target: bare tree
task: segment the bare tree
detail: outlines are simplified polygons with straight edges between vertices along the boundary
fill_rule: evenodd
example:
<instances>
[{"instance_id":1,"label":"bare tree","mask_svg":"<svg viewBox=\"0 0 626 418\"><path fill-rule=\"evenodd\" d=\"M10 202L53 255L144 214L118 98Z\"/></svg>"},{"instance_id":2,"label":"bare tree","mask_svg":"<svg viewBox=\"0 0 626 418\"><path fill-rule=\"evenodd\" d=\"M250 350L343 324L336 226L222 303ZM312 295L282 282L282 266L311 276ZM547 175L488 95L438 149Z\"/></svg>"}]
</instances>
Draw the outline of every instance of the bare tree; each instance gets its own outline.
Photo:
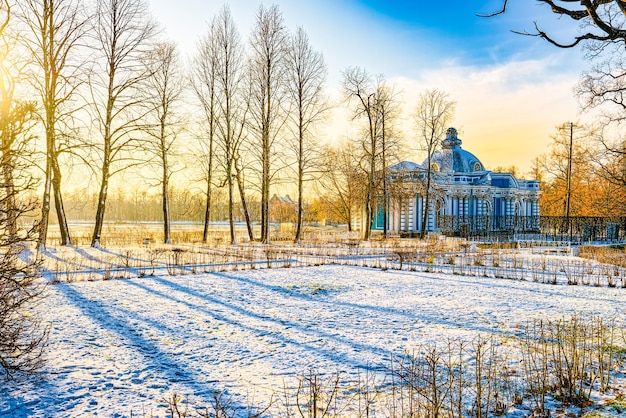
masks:
<instances>
[{"instance_id":1,"label":"bare tree","mask_svg":"<svg viewBox=\"0 0 626 418\"><path fill-rule=\"evenodd\" d=\"M215 177L214 170L215 164L214 160L215 146L219 107L217 102L218 94L217 86L219 74L218 45L217 26L217 18L212 22L208 33L198 42L196 55L193 61L193 71L191 79L191 84L203 111L202 125L207 137L202 139L200 145L204 152L200 153L204 163L204 179L206 183L206 195L204 215L203 242L207 242L211 215L213 182Z\"/></svg>"},{"instance_id":2,"label":"bare tree","mask_svg":"<svg viewBox=\"0 0 626 418\"><path fill-rule=\"evenodd\" d=\"M42 325L33 308L42 297L44 288L38 278L37 265L24 242L36 240L38 225L29 216L37 207L36 202L30 197L35 189L36 183L31 174L29 165L33 150L31 144L33 137L29 131L36 121L33 103L15 101L9 105L2 96L0 106L3 110L0 116L0 135L3 141L0 159L2 182L0 182L0 371L9 379L17 373L30 373L39 368L43 360L42 354L47 338L47 328ZM9 111L4 113L8 105Z\"/></svg>"},{"instance_id":3,"label":"bare tree","mask_svg":"<svg viewBox=\"0 0 626 418\"><path fill-rule=\"evenodd\" d=\"M283 22L283 18L277 6L272 6L268 9L262 5L258 8L256 23L250 39L251 48L250 69L251 97L251 116L252 120L250 126L258 140L258 157L261 168L261 242L270 243L269 223L270 215L269 201L270 197L270 185L276 172L272 170L272 163L275 158L275 145L277 137L284 122L282 100L285 96L286 70L286 54L288 42L288 34Z\"/></svg>"},{"instance_id":4,"label":"bare tree","mask_svg":"<svg viewBox=\"0 0 626 418\"><path fill-rule=\"evenodd\" d=\"M387 172L389 162L399 147L399 139L395 130L395 122L398 116L399 105L393 87L389 85L384 76L380 75L374 78L366 71L357 67L350 67L343 74L343 87L348 103L355 103L353 119L365 119L364 135L360 142L361 154L361 166L367 177L366 218L364 238L369 240L376 210L382 209L383 227L383 236L387 238L387 222L389 191Z\"/></svg>"},{"instance_id":5,"label":"bare tree","mask_svg":"<svg viewBox=\"0 0 626 418\"><path fill-rule=\"evenodd\" d=\"M307 178L308 172L315 163L315 156L316 144L312 143L311 136L315 123L320 121L328 107L323 93L323 89L327 73L322 53L312 50L307 34L302 28L298 28L296 32L291 38L287 56L288 78L288 90L294 109L290 114L290 118L295 131L296 140L295 149L297 168L298 198L297 223L294 241L298 243L302 237L304 189L304 183Z\"/></svg>"},{"instance_id":6,"label":"bare tree","mask_svg":"<svg viewBox=\"0 0 626 418\"><path fill-rule=\"evenodd\" d=\"M36 229L19 229L19 233L15 235L8 231L7 217L3 216L0 221L0 304L0 369L8 379L19 373L31 373L40 367L43 361L42 353L47 339L47 328L41 324L33 309L43 296L44 287L38 279L38 270L34 261L26 259L29 255L23 243L35 239ZM19 220L27 216L27 212L35 208L34 202L23 201L12 214ZM32 192L32 183L26 176L23 181L28 188L14 187L12 191L13 195L25 198L24 194ZM4 203L9 195L3 186L0 192L0 203ZM7 215L2 209L2 215Z\"/></svg>"},{"instance_id":7,"label":"bare tree","mask_svg":"<svg viewBox=\"0 0 626 418\"><path fill-rule=\"evenodd\" d=\"M606 109L606 119L605 123L614 122L623 123L626 119L626 102L624 98L624 93L626 90L626 51L622 51L620 47L615 48L610 48L610 53L606 59L593 66L591 70L586 72L581 79L576 89L577 94L584 110L591 110L597 108L601 108Z\"/></svg>"},{"instance_id":8,"label":"bare tree","mask_svg":"<svg viewBox=\"0 0 626 418\"><path fill-rule=\"evenodd\" d=\"M415 109L414 118L416 130L416 135L422 149L426 154L426 183L424 191L425 196L422 227L419 237L424 238L427 228L430 207L431 185L433 174L433 168L431 162L433 155L445 138L446 132L446 128L449 124L452 118L455 108L456 103L449 98L448 94L437 89L433 89L425 91L421 94Z\"/></svg>"},{"instance_id":9,"label":"bare tree","mask_svg":"<svg viewBox=\"0 0 626 418\"><path fill-rule=\"evenodd\" d=\"M388 172L389 162L394 156L399 146L399 137L395 129L395 123L398 116L399 109L399 105L396 94L392 86L390 86L382 76L378 76L375 97L376 98L375 131L378 138L380 163L381 163L380 174L380 182L382 186L382 204L384 224L383 227L383 237L387 239L387 228L388 230L387 218L389 211L389 202L390 194L388 180Z\"/></svg>"},{"instance_id":10,"label":"bare tree","mask_svg":"<svg viewBox=\"0 0 626 418\"><path fill-rule=\"evenodd\" d=\"M599 175L613 184L622 188L626 188L626 142L620 136L616 137L609 127L600 125L591 131L590 135L593 139L593 143L601 144L600 148L592 155L596 170Z\"/></svg>"},{"instance_id":11,"label":"bare tree","mask_svg":"<svg viewBox=\"0 0 626 418\"><path fill-rule=\"evenodd\" d=\"M36 184L29 169L34 150L32 144L34 137L31 131L36 122L36 108L34 102L19 101L16 97L16 85L20 78L23 67L15 57L16 41L8 32L12 19L12 4L7 0L0 0L0 180L0 370L8 379L19 373L34 372L42 364L42 351L46 343L47 329L42 327L32 308L42 296L43 287L37 283L36 262L27 258L32 257L23 242L36 239L37 224L28 229L21 226L28 223L28 213L36 209L35 200L28 196L33 193Z\"/></svg>"},{"instance_id":12,"label":"bare tree","mask_svg":"<svg viewBox=\"0 0 626 418\"><path fill-rule=\"evenodd\" d=\"M72 146L68 141L72 136L72 113L77 110L72 105L72 99L79 85L79 66L76 55L80 47L85 30L87 20L82 14L80 4L74 0L25 0L20 3L21 17L32 36L25 37L26 46L33 60L34 73L31 79L37 92L41 99L43 113L41 117L44 126L46 141L45 177L42 204L42 211L38 241L38 248L45 248L48 230L51 194L53 194L60 231L62 245L71 245L71 239L61 192L62 176L60 156Z\"/></svg>"},{"instance_id":13,"label":"bare tree","mask_svg":"<svg viewBox=\"0 0 626 418\"><path fill-rule=\"evenodd\" d=\"M114 175L127 168L129 164L136 161L136 157L127 152L134 151L141 153L143 148L136 135L141 128L146 109L142 104L146 94L141 89L145 80L151 75L142 60L151 48L151 40L156 34L156 26L149 16L147 3L143 0L103 0L98 2L93 33L94 48L102 55L92 72L90 79L93 108L93 119L102 141L98 145L101 161L100 182L94 229L91 242L92 247L98 247L100 243L110 179Z\"/></svg>"},{"instance_id":14,"label":"bare tree","mask_svg":"<svg viewBox=\"0 0 626 418\"><path fill-rule=\"evenodd\" d=\"M201 60L207 65L207 61L214 60L215 69L215 80L211 80L211 75L205 73L200 80L204 86L213 88L215 96L212 103L204 102L205 114L211 123L215 123L215 145L219 153L228 191L228 215L230 231L230 241L233 245L237 243L234 220L234 203L235 163L241 144L247 109L246 92L245 87L244 56L239 33L232 18L229 7L224 6L213 20L209 31L204 41L204 45L196 59Z\"/></svg>"},{"instance_id":15,"label":"bare tree","mask_svg":"<svg viewBox=\"0 0 626 418\"><path fill-rule=\"evenodd\" d=\"M342 82L344 93L349 103L355 102L353 119L365 118L366 122L365 135L366 139L362 143L365 162L364 170L367 174L367 181L365 207L366 212L365 216L366 220L364 225L363 238L368 241L370 238L376 200L377 176L377 152L379 148L379 137L376 131L377 105L376 92L375 86L371 75L363 69L356 67L351 67L343 72L343 80Z\"/></svg>"},{"instance_id":16,"label":"bare tree","mask_svg":"<svg viewBox=\"0 0 626 418\"><path fill-rule=\"evenodd\" d=\"M171 160L176 139L182 128L182 120L176 111L176 106L180 102L183 90L183 78L176 46L174 43L162 43L156 45L147 58L148 73L152 75L146 81L146 91L150 93L145 103L149 106L148 113L149 122L147 132L152 139L150 148L155 155L156 163L160 170L161 175L159 180L161 188L164 236L164 244L171 244L170 196L169 198L170 179L173 171L173 164Z\"/></svg>"},{"instance_id":17,"label":"bare tree","mask_svg":"<svg viewBox=\"0 0 626 418\"><path fill-rule=\"evenodd\" d=\"M535 21L535 32L516 32L526 35L539 37L560 48L571 48L583 43L593 42L600 46L616 43L623 45L626 38L626 30L624 26L626 18L626 5L623 0L582 0L578 1L566 0L537 0L538 3L547 5L555 16L560 19L568 19L579 28L579 33L568 40L560 41L540 28L539 24ZM481 16L490 18L507 12L508 0L503 0L501 11Z\"/></svg>"},{"instance_id":18,"label":"bare tree","mask_svg":"<svg viewBox=\"0 0 626 418\"><path fill-rule=\"evenodd\" d=\"M593 173L592 158L593 153L589 146L588 132L584 127L573 124L567 123L558 126L548 153L540 157L538 162L544 175L541 200L542 213L548 215L569 217L570 215L577 216L590 215L593 207L591 200L594 193L590 193L590 186L598 180Z\"/></svg>"},{"instance_id":19,"label":"bare tree","mask_svg":"<svg viewBox=\"0 0 626 418\"><path fill-rule=\"evenodd\" d=\"M15 98L17 82L23 75L24 65L20 64L15 54L16 46L16 40L8 34L12 15L12 4L7 0L0 0L0 58L0 150L1 154L0 163L0 173L7 197L3 200L4 206L1 211L6 215L7 231L10 236L16 236L18 232L17 215L19 211L15 191L15 168L19 158L24 158L23 145L29 141L20 141L20 135L27 130L36 112L35 103L19 101Z\"/></svg>"},{"instance_id":20,"label":"bare tree","mask_svg":"<svg viewBox=\"0 0 626 418\"><path fill-rule=\"evenodd\" d=\"M608 58L599 62L583 75L577 87L576 92L584 110L589 111L597 109L601 113L597 118L590 137L592 141L597 147L597 151L593 155L598 174L620 188L626 187L626 143L621 135L626 119L626 102L624 98L626 91L626 52L620 44L607 49L603 55Z\"/></svg>"},{"instance_id":21,"label":"bare tree","mask_svg":"<svg viewBox=\"0 0 626 418\"><path fill-rule=\"evenodd\" d=\"M353 210L362 205L365 199L367 182L363 172L360 168L357 158L357 153L353 145L349 142L339 147L328 146L323 149L321 161L322 171L322 176L319 183L323 192L319 193L322 200L333 216L348 225L348 231L352 231Z\"/></svg>"}]
</instances>

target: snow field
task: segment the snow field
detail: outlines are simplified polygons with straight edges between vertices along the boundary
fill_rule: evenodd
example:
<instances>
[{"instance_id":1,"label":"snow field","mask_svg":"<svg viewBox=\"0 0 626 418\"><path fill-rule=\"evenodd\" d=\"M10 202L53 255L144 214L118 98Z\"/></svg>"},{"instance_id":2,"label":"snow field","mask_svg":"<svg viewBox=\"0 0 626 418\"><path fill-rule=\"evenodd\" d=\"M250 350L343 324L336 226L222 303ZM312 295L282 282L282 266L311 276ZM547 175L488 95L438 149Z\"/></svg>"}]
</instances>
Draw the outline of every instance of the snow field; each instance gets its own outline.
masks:
<instances>
[{"instance_id":1,"label":"snow field","mask_svg":"<svg viewBox=\"0 0 626 418\"><path fill-rule=\"evenodd\" d=\"M166 406L162 400L175 391L196 405L206 405L215 391L225 391L244 405L246 395L262 404L270 395L297 384L297 378L313 368L326 375L337 372L354 377L367 368L386 370L393 357L431 343L445 343L450 337L471 340L478 334L502 336L502 342L519 333L522 326L534 318L558 318L576 313L597 315L607 318L619 318L626 304L626 294L622 288L553 285L524 281L435 273L427 273L332 265L318 267L237 271L181 276L158 275L153 277L54 284L48 287L48 296L40 307L45 320L51 324L47 363L41 378L0 383L0 416L25 417L165 416Z\"/></svg>"}]
</instances>

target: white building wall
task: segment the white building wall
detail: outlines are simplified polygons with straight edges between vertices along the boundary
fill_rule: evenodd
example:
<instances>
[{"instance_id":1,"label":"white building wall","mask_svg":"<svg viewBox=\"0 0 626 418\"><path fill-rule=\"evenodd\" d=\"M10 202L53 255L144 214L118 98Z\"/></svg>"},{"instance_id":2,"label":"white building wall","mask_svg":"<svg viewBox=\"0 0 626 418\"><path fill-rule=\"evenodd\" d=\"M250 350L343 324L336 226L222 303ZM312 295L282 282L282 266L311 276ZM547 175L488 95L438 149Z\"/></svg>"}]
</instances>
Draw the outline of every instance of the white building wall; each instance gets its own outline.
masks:
<instances>
[{"instance_id":1,"label":"white building wall","mask_svg":"<svg viewBox=\"0 0 626 418\"><path fill-rule=\"evenodd\" d=\"M466 184L445 184L445 188L437 189L437 184L429 202L429 212L427 222L427 231L436 231L438 215L469 216L475 216L482 217L498 213L505 216L538 216L540 212L539 205L539 190L522 190L507 188L498 188L483 184L477 186ZM422 230L422 222L424 211L425 198L417 190L414 194L391 200L387 222L388 230L392 232L418 232ZM364 227L365 213L359 213L353 221L353 225ZM495 198L499 198L499 210L493 207L496 202ZM441 213L437 214L438 200Z\"/></svg>"}]
</instances>

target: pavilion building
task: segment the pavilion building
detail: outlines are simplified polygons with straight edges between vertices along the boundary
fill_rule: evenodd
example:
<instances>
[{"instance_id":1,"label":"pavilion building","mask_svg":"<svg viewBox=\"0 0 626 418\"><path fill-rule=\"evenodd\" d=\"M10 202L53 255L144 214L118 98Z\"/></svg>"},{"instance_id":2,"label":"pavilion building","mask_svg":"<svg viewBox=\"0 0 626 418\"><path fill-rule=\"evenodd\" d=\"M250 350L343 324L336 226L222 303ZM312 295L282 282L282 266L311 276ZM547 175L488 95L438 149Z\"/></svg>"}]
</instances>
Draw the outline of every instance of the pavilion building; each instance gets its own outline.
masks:
<instances>
[{"instance_id":1,"label":"pavilion building","mask_svg":"<svg viewBox=\"0 0 626 418\"><path fill-rule=\"evenodd\" d=\"M518 179L512 173L502 173L486 170L481 161L472 153L462 149L456 129L450 127L440 149L433 154L430 161L431 177L431 190L429 198L429 209L426 221L426 231L457 235L466 235L500 231L525 232L535 232L539 230L539 221L540 209L539 205L540 187L539 181ZM375 214L372 226L372 230L383 230L386 222L388 232L411 236L422 231L424 209L426 198L425 193L428 170L428 160L420 164L404 161L388 168L388 211L383 210L382 200ZM362 215L355 226L364 227Z\"/></svg>"}]
</instances>

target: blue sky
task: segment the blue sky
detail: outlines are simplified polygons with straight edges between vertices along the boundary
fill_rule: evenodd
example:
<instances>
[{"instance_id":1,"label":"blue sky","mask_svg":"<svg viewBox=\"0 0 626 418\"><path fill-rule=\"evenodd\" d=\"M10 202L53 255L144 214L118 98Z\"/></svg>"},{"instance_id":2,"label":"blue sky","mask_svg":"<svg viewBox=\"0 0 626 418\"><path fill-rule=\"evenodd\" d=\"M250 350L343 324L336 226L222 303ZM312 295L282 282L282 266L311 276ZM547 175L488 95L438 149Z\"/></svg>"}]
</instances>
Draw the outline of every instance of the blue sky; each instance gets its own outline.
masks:
<instances>
[{"instance_id":1,"label":"blue sky","mask_svg":"<svg viewBox=\"0 0 626 418\"><path fill-rule=\"evenodd\" d=\"M579 118L577 102L571 91L585 65L578 50L559 50L536 38L515 34L510 30L533 31L533 21L559 35L566 36L569 28L560 22L545 8L532 1L511 0L506 14L490 18L481 18L475 14L494 12L501 8L501 0L454 0L445 2L423 1L346 0L279 0L265 3L278 5L290 30L301 26L307 31L314 46L323 53L328 66L328 92L337 97L341 71L350 66L360 66L375 74L384 74L402 95L406 109L406 134L411 142L410 114L420 92L427 88L441 88L457 101L455 126L459 129L464 148L476 154L487 167L515 165L526 170L533 158L546 151L556 125ZM211 17L226 3L212 0L149 0L154 16L164 27L168 36L178 42L184 54L193 55L196 42L206 31ZM260 1L253 0L227 0L244 42L250 33ZM340 110L330 119L324 134L329 138L350 136L354 134Z\"/></svg>"}]
</instances>

